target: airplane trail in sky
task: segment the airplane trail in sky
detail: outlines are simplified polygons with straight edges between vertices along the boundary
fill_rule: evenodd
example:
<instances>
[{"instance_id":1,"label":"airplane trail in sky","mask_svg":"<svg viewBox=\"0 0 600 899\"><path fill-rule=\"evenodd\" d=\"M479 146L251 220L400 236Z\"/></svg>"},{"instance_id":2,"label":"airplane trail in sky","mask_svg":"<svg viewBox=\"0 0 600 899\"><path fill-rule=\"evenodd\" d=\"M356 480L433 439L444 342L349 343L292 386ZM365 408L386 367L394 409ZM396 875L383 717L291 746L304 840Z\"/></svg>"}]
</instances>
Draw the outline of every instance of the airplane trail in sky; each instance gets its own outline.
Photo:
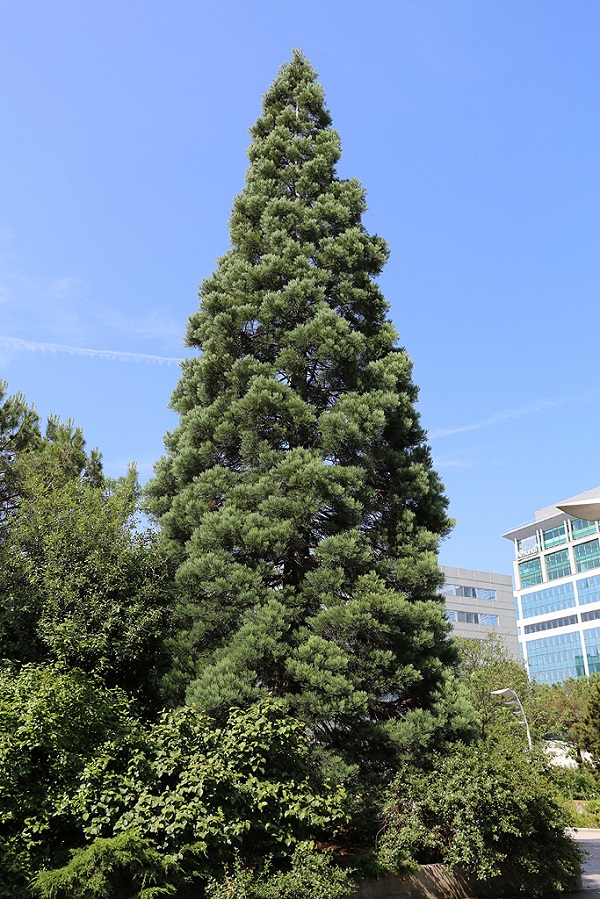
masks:
<instances>
[{"instance_id":1,"label":"airplane trail in sky","mask_svg":"<svg viewBox=\"0 0 600 899\"><path fill-rule=\"evenodd\" d=\"M178 358L135 352L87 348L61 344L30 341L12 337L0 335L0 344L11 349L47 353L55 353L104 359L117 361L156 364L179 364L182 360Z\"/></svg>"}]
</instances>

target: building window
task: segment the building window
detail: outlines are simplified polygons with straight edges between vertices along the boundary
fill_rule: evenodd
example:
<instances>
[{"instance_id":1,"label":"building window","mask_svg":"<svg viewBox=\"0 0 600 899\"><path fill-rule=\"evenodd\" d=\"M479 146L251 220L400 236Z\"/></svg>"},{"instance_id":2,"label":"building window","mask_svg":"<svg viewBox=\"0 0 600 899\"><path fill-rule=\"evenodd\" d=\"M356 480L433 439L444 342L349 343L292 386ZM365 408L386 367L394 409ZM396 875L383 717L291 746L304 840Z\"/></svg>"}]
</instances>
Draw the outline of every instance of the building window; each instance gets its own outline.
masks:
<instances>
[{"instance_id":1,"label":"building window","mask_svg":"<svg viewBox=\"0 0 600 899\"><path fill-rule=\"evenodd\" d=\"M592 576L576 580L578 598L580 604L588 604L594 602L600 602L600 575L592 575Z\"/></svg>"},{"instance_id":2,"label":"building window","mask_svg":"<svg viewBox=\"0 0 600 899\"><path fill-rule=\"evenodd\" d=\"M600 567L600 545L598 539L574 546L575 563L578 572L582 572L599 567Z\"/></svg>"},{"instance_id":3,"label":"building window","mask_svg":"<svg viewBox=\"0 0 600 899\"><path fill-rule=\"evenodd\" d=\"M581 613L581 622L587 622L592 620L596 620L600 619L600 609L596 609L598 610L594 610Z\"/></svg>"},{"instance_id":4,"label":"building window","mask_svg":"<svg viewBox=\"0 0 600 899\"><path fill-rule=\"evenodd\" d=\"M521 586L522 589L536 585L542 582L542 575L541 562L540 557L519 563L519 574Z\"/></svg>"},{"instance_id":5,"label":"building window","mask_svg":"<svg viewBox=\"0 0 600 899\"><path fill-rule=\"evenodd\" d=\"M537 535L533 535L522 539L517 540L517 553L520 555L530 554L539 550Z\"/></svg>"},{"instance_id":6,"label":"building window","mask_svg":"<svg viewBox=\"0 0 600 899\"><path fill-rule=\"evenodd\" d=\"M565 525L564 523L556 527L544 530L543 533L543 538L544 548L547 549L566 543L567 539Z\"/></svg>"},{"instance_id":7,"label":"building window","mask_svg":"<svg viewBox=\"0 0 600 899\"><path fill-rule=\"evenodd\" d=\"M568 550L565 549L554 553L548 554L545 556L547 575L549 580L557 579L571 574L571 570Z\"/></svg>"},{"instance_id":8,"label":"building window","mask_svg":"<svg viewBox=\"0 0 600 899\"><path fill-rule=\"evenodd\" d=\"M498 626L498 615L485 614L476 612L470 612L459 610L446 609L445 613L448 621L472 624L477 624L485 626L494 627Z\"/></svg>"},{"instance_id":9,"label":"building window","mask_svg":"<svg viewBox=\"0 0 600 899\"><path fill-rule=\"evenodd\" d=\"M529 593L521 595L521 601L523 614L523 618L528 618L575 606L575 599L573 583L569 582L564 584L558 585Z\"/></svg>"},{"instance_id":10,"label":"building window","mask_svg":"<svg viewBox=\"0 0 600 899\"><path fill-rule=\"evenodd\" d=\"M535 678L538 682L550 684L562 681L572 677L579 677L585 674L579 632L563 634L527 641L526 648L530 677Z\"/></svg>"},{"instance_id":11,"label":"building window","mask_svg":"<svg viewBox=\"0 0 600 899\"><path fill-rule=\"evenodd\" d=\"M473 598L481 600L495 601L496 597L496 591L491 589L475 587L460 585L446 584L442 589L443 594L447 596L454 596L468 598Z\"/></svg>"},{"instance_id":12,"label":"building window","mask_svg":"<svg viewBox=\"0 0 600 899\"><path fill-rule=\"evenodd\" d=\"M580 519L574 519L571 524L573 539L576 540L594 533L596 533L596 522Z\"/></svg>"},{"instance_id":13,"label":"building window","mask_svg":"<svg viewBox=\"0 0 600 899\"><path fill-rule=\"evenodd\" d=\"M589 671L590 674L596 673L600 671L600 628L591 628L583 632Z\"/></svg>"},{"instance_id":14,"label":"building window","mask_svg":"<svg viewBox=\"0 0 600 899\"><path fill-rule=\"evenodd\" d=\"M518 621L520 616L519 611L519 606L518 599L515 595L514 599L515 611L515 616L517 621Z\"/></svg>"},{"instance_id":15,"label":"building window","mask_svg":"<svg viewBox=\"0 0 600 899\"><path fill-rule=\"evenodd\" d=\"M479 624L483 626L496 627L498 626L498 616L496 615L487 614L479 613Z\"/></svg>"},{"instance_id":16,"label":"building window","mask_svg":"<svg viewBox=\"0 0 600 899\"><path fill-rule=\"evenodd\" d=\"M578 623L577 614L549 620L548 620L525 626L524 631L525 634L535 633L566 626L576 624Z\"/></svg>"}]
</instances>

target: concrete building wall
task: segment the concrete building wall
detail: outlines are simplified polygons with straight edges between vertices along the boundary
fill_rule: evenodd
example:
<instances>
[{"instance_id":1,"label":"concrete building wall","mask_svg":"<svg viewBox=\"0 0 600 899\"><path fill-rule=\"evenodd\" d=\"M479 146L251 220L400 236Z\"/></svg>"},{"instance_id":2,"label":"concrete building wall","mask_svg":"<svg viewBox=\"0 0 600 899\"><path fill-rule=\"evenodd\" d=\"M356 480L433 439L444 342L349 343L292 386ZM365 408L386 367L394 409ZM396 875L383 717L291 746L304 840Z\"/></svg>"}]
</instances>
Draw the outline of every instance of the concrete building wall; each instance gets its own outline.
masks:
<instances>
[{"instance_id":1,"label":"concrete building wall","mask_svg":"<svg viewBox=\"0 0 600 899\"><path fill-rule=\"evenodd\" d=\"M459 636L483 640L487 633L497 634L504 639L509 650L515 659L520 659L512 578L508 575L446 566L442 566L445 578L445 586L442 590L445 598L446 613L453 626L454 632Z\"/></svg>"}]
</instances>

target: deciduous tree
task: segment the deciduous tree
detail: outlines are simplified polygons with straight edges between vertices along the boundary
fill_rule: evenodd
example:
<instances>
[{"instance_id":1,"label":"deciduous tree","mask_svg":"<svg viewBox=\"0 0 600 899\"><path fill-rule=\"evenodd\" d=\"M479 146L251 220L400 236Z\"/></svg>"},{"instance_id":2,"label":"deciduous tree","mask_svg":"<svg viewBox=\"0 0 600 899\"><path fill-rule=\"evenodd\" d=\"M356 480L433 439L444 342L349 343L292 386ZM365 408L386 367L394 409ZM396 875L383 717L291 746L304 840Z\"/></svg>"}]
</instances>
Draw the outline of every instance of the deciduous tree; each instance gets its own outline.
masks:
<instances>
[{"instance_id":1,"label":"deciduous tree","mask_svg":"<svg viewBox=\"0 0 600 899\"><path fill-rule=\"evenodd\" d=\"M155 533L138 529L136 520L137 486L135 472L117 482L104 481L102 486L93 486L79 478L64 479L60 471L58 481L48 484L48 468L38 462L33 474L23 480L24 494L13 516L8 535L0 545L0 655L18 665L28 662L57 662L101 676L108 686L121 686L145 704L157 701L158 683L167 659L165 644L170 622L171 572Z\"/></svg>"}]
</instances>

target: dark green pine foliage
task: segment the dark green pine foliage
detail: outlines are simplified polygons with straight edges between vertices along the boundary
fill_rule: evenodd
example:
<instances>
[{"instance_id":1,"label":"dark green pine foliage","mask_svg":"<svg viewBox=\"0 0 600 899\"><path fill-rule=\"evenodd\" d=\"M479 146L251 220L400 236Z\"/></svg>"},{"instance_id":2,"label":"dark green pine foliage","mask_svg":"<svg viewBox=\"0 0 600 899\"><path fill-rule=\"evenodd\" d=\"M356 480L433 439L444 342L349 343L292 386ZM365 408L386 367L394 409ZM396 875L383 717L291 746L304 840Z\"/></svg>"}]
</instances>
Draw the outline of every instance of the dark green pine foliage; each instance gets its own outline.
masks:
<instances>
[{"instance_id":1,"label":"dark green pine foliage","mask_svg":"<svg viewBox=\"0 0 600 899\"><path fill-rule=\"evenodd\" d=\"M246 186L235 200L231 223L231 248L200 287L200 308L189 320L186 343L202 354L186 361L171 403L182 419L166 440L168 455L158 463L148 500L179 563L181 674L189 664L188 700L218 715L233 704L247 705L267 692L287 697L290 710L307 720L315 739L352 760L358 757L386 766L397 748L429 743L453 716L443 695L446 664L453 656L439 599L438 542L449 529L445 500L414 406L417 395L407 354L395 346L397 335L387 316L388 306L376 282L388 255L385 241L364 230L365 192L358 181L335 176L341 147L312 67L297 51L264 97L262 116L253 127Z\"/></svg>"}]
</instances>

